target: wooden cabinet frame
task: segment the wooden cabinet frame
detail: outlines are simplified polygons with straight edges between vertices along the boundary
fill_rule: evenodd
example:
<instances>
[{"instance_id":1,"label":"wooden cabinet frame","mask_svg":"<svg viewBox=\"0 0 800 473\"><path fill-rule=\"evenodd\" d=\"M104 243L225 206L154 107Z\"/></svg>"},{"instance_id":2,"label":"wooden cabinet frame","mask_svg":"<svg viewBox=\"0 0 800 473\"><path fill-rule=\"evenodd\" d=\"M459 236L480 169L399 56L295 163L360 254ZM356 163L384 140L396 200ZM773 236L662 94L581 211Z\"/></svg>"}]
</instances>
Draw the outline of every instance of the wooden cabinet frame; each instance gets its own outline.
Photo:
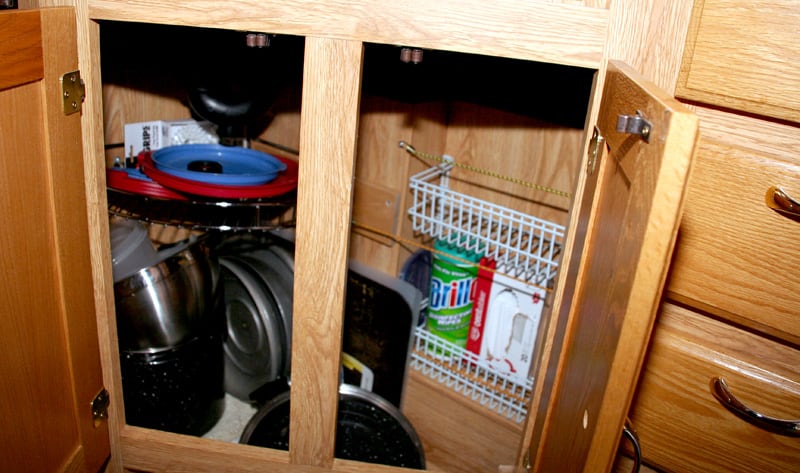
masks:
<instances>
[{"instance_id":1,"label":"wooden cabinet frame","mask_svg":"<svg viewBox=\"0 0 800 473\"><path fill-rule=\"evenodd\" d=\"M30 6L74 5L77 17L79 62L88 89L83 114L84 165L99 338L105 383L114 398L121 393L110 268L103 154L102 111L98 20L132 21L271 32L306 36L305 80L302 115L296 294L315 295L306 299L295 298L297 310L309 314L295 330L294 355L304 362L293 363L293 388L303 402L293 403L292 445L288 453L237 445L225 445L124 425L122 409L112 407L109 423L112 456L110 467L150 470L248 470L273 467L289 471L384 471L377 467L333 458L334 405L338 379L338 362L347 249L355 149L362 47L364 42L406 45L556 63L598 70L596 90L602 90L610 58L624 60L670 91L676 77L689 13L688 0L677 2L663 0L603 2L587 1L587 5L518 1L498 5L478 1L406 2L401 6L388 0L365 3L338 1L262 1L234 0L223 3L80 0L73 2L41 2ZM609 359L609 370L621 369L621 385L605 394L623 398L614 400L597 393L613 414L594 418L593 439L581 444L582 469L594 471L613 457L619 423L628 407L654 313L641 315L642 325L621 320L622 327L633 330L631 358L626 364L624 352ZM559 415L551 413L553 382L564 374L564 355L558 347L569 338L577 316L567 307L552 324L542 369L517 463L523 464L528 445L552 428ZM567 253L583 254L581 232L592 227L593 199L580 203L593 189L582 177L578 187L569 233ZM559 292L580 291L563 285L566 277L582 272L581 260L565 260ZM668 224L659 259L669 258L675 223ZM601 94L594 95L587 123L599 121ZM547 449L551 453L534 456L545 467L559 449ZM323 253L311 245L312 238L329 242ZM680 210L681 196L672 196L673 211ZM586 147L590 144L592 126L587 126ZM663 284L663 271L652 279ZM321 213L321 205L329 205L331 210Z\"/></svg>"}]
</instances>

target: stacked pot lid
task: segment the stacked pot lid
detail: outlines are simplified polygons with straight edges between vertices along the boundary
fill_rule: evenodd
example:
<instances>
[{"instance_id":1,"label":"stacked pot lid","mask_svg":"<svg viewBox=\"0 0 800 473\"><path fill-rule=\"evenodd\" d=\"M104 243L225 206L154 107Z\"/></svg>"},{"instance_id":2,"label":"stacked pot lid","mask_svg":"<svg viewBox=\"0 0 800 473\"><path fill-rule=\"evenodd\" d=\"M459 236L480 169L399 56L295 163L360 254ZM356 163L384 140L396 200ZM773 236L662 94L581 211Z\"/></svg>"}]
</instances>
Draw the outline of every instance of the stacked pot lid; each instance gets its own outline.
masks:
<instances>
[{"instance_id":1,"label":"stacked pot lid","mask_svg":"<svg viewBox=\"0 0 800 473\"><path fill-rule=\"evenodd\" d=\"M132 168L107 168L108 187L112 189L159 199L183 201L190 199L228 200L267 199L278 197L294 191L297 187L298 166L295 161L252 149L214 144L186 144L165 147L154 151L142 151L137 157L137 166Z\"/></svg>"},{"instance_id":2,"label":"stacked pot lid","mask_svg":"<svg viewBox=\"0 0 800 473\"><path fill-rule=\"evenodd\" d=\"M293 276L293 258L290 252L279 246L270 244L262 248L224 256L220 259L225 295L227 334L224 344L225 358L225 388L228 393L247 402L251 401L250 395L263 385L280 377L288 377L290 370Z\"/></svg>"},{"instance_id":3,"label":"stacked pot lid","mask_svg":"<svg viewBox=\"0 0 800 473\"><path fill-rule=\"evenodd\" d=\"M197 145L170 146L153 152L145 151L139 154L138 161L142 172L148 177L165 188L188 195L219 199L259 199L279 196L297 189L298 165L294 161L249 149L216 145Z\"/></svg>"}]
</instances>

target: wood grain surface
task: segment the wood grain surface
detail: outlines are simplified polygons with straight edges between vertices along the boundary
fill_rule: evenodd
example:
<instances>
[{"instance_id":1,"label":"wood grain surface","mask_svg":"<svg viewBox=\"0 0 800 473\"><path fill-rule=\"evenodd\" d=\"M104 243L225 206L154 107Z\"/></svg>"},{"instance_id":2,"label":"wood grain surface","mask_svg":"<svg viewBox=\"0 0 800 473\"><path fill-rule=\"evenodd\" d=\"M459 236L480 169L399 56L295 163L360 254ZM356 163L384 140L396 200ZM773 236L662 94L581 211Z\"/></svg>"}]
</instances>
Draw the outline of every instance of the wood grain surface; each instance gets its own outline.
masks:
<instances>
[{"instance_id":1,"label":"wood grain surface","mask_svg":"<svg viewBox=\"0 0 800 473\"><path fill-rule=\"evenodd\" d=\"M3 381L0 409L10 427L2 433L0 468L5 471L34 470L99 470L109 454L107 423L94 424L90 405L103 386L97 337L82 159L80 114L65 115L62 109L61 75L77 69L74 13L71 9L59 8L40 11L7 12L0 16L8 29L3 29L1 43L7 47L20 46L32 63L42 67L41 81L3 90L0 94L3 109L8 111L0 124L3 138L0 142L0 182L3 223L0 242L4 256L0 268L2 312L0 323L6 354L0 363ZM19 54L0 55L1 60L19 60ZM37 58L27 45L40 43ZM25 28L14 27L18 19ZM20 34L14 38L6 37L7 33Z\"/></svg>"},{"instance_id":2,"label":"wood grain surface","mask_svg":"<svg viewBox=\"0 0 800 473\"><path fill-rule=\"evenodd\" d=\"M679 306L663 304L639 393L639 400L632 412L632 421L639 435L646 458L667 471L694 473L717 471L759 472L772 471L794 471L800 462L800 446L796 438L776 435L749 424L724 408L711 394L709 385L712 377L723 377L734 395L751 408L765 415L786 419L797 419L800 415L800 355L792 348L768 340Z\"/></svg>"},{"instance_id":3,"label":"wood grain surface","mask_svg":"<svg viewBox=\"0 0 800 473\"><path fill-rule=\"evenodd\" d=\"M83 120L92 126L84 130L87 157L85 165L95 267L95 281L106 374L119 392L114 339L113 302L109 292L110 266L102 261L108 257L107 230L99 229L105 216L102 140L102 104L96 19L168 23L295 34L334 40L372 41L514 57L594 68L603 68L609 40L609 4L606 0L513 2L496 5L484 2L415 2L411 4L373 3L370 10L354 10L343 2L268 2L249 0L227 2L224 9L214 2L181 2L89 0L76 2L82 51L81 60L90 88ZM301 150L301 174L305 165L314 167L310 175L322 186L312 191L313 183L301 184L301 195L336 190L332 198L307 201L306 217L300 217L298 232L324 227L323 236L335 235L327 253L307 247L304 289L312 287L315 274L311 265L333 263L324 274L330 292L336 292L338 272L349 253L338 232L345 233L345 212L352 189L329 182L324 174L333 168L334 179L350 180L350 139L357 134L352 126L356 113L335 109L345 99L333 97L328 108L319 104L329 97L319 90L316 101L303 115L303 133L294 135ZM264 456L292 471L325 471L327 466L286 465L287 456L254 455L248 447L215 444L161 433L128 428L120 421L111 436L123 434L122 448L126 463L148 470L169 469L173 471L257 471ZM328 399L335 397L332 378L335 354L340 300L334 294L315 292L314 308L308 317L330 325L320 348L327 353L320 362L301 369L300 375L310 377L317 368L324 378L319 388L300 387L308 393L308 411L299 413L308 444L298 446L293 461L327 464L331 415L315 411L330 408ZM613 25L614 34L629 30L632 34L619 40L637 54L652 42L653 29L634 27L646 18L652 26L672 20L646 5L670 5L676 2L632 2L628 5L615 4L614 11L620 21ZM426 105L417 116L411 140L420 150L447 149L446 110ZM337 154L334 164L323 164L320 150L306 150L318 125L330 157L331 145ZM674 54L672 43L659 42L648 61L658 62L661 56ZM333 470L362 471L381 471L333 459ZM328 86L338 93L344 71L331 72L332 80L319 82L318 89ZM302 341L308 358L315 349L312 329L308 328ZM322 451L312 447L315 425L322 425ZM409 174L423 165L411 160ZM311 118L309 113L327 114L325 118ZM325 119L337 122L335 132L331 123L322 123ZM343 226L333 229L325 224L332 222ZM333 217L322 211L333 208ZM370 177L383 171L369 170ZM663 64L653 70L668 70ZM252 455L258 459L237 460ZM369 126L380 127L380 120ZM340 112L346 117L339 123ZM287 129L297 130L295 123Z\"/></svg>"},{"instance_id":4,"label":"wood grain surface","mask_svg":"<svg viewBox=\"0 0 800 473\"><path fill-rule=\"evenodd\" d=\"M294 299L294 311L292 345L290 457L293 464L330 466L333 461L337 411L340 359L351 211L363 48L360 42L314 38L307 38L305 49L304 82L301 118L299 183L298 187Z\"/></svg>"},{"instance_id":5,"label":"wood grain surface","mask_svg":"<svg viewBox=\"0 0 800 473\"><path fill-rule=\"evenodd\" d=\"M586 67L598 67L602 59L609 10L570 2L529 2L525 1L490 3L478 0L452 0L432 2L417 0L399 3L388 0L373 2L366 6L344 1L319 2L307 0L277 1L247 0L227 1L224 8L205 2L166 3L148 0L129 1L95 0L89 3L91 18L126 21L132 18L149 23L184 25L299 35L321 36L386 44L394 44L520 58Z\"/></svg>"},{"instance_id":6,"label":"wood grain surface","mask_svg":"<svg viewBox=\"0 0 800 473\"><path fill-rule=\"evenodd\" d=\"M789 123L756 117L747 114L721 110L707 107L696 106L692 108L700 118L701 132L702 139L726 143L735 147L748 149L759 155L764 155L783 162L793 164L800 164L800 127Z\"/></svg>"},{"instance_id":7,"label":"wood grain surface","mask_svg":"<svg viewBox=\"0 0 800 473\"><path fill-rule=\"evenodd\" d=\"M710 140L702 140L698 150L697 159L680 234L680 244L675 254L667 293L670 297L763 333L800 345L800 321L797 316L800 296L790 288L800 286L798 243L800 239L800 223L780 215L766 206L765 195L770 186L781 186L791 195L800 196L800 166L782 162L748 149Z\"/></svg>"},{"instance_id":8,"label":"wood grain surface","mask_svg":"<svg viewBox=\"0 0 800 473\"><path fill-rule=\"evenodd\" d=\"M11 12L15 14L0 16L0 30L4 32L4 37L14 39L0 42L0 54L3 58L3 67L0 71L0 90L41 79L43 75L42 40L40 35L41 27L41 22L38 14L32 13L23 13Z\"/></svg>"},{"instance_id":9,"label":"wood grain surface","mask_svg":"<svg viewBox=\"0 0 800 473\"><path fill-rule=\"evenodd\" d=\"M800 123L800 69L797 65L800 60L800 11L795 0L704 0L696 2L676 96L681 98Z\"/></svg>"},{"instance_id":10,"label":"wood grain surface","mask_svg":"<svg viewBox=\"0 0 800 473\"><path fill-rule=\"evenodd\" d=\"M459 393L443 389L441 384L414 370L410 370L406 397L404 401L404 412L424 441L427 469L433 471L472 473L493 471L500 465L513 464L517 453L522 426L498 414L478 406L476 402Z\"/></svg>"},{"instance_id":11,"label":"wood grain surface","mask_svg":"<svg viewBox=\"0 0 800 473\"><path fill-rule=\"evenodd\" d=\"M625 66L613 63L606 80L598 123L599 131L606 137L609 153L589 178L599 183L593 195L583 197L595 203L575 232L586 233L586 249L581 256L581 266L571 266L559 283L574 285L575 299L566 301L559 311L569 311L570 320L558 365L551 407L547 410L542 442L531 457L536 459L536 470L549 471L561 468L571 471L589 471L599 465L611 466L632 394L628 388L637 379L653 323L680 217L697 129L697 119L677 102ZM636 109L653 120L652 134L647 142L638 136L625 134L615 130L617 116Z\"/></svg>"}]
</instances>

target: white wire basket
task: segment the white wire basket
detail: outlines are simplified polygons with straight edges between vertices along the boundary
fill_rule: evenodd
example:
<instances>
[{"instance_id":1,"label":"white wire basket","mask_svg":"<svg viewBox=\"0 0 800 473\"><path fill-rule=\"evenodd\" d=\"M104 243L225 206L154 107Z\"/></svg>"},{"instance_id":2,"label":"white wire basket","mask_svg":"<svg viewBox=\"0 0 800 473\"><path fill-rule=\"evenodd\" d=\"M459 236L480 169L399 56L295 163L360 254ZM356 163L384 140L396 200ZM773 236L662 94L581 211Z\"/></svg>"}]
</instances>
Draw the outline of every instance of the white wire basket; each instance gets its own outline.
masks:
<instances>
[{"instance_id":1,"label":"white wire basket","mask_svg":"<svg viewBox=\"0 0 800 473\"><path fill-rule=\"evenodd\" d=\"M452 158L445 156L445 162L412 176L410 182L413 202L408 211L414 232L467 249L491 258L511 276L541 286L547 285L555 276L558 268L557 260L562 248L565 231L563 226L454 191L449 188L449 175L454 166ZM490 409L519 423L525 419L533 382L532 377L522 380L517 376L499 371L477 355L418 327L415 332L415 341L409 366L418 371Z\"/></svg>"},{"instance_id":2,"label":"white wire basket","mask_svg":"<svg viewBox=\"0 0 800 473\"><path fill-rule=\"evenodd\" d=\"M415 331L415 338L410 361L410 367L453 390L518 423L525 419L533 381L530 377L523 383L508 374L493 369L479 356L433 334L418 326Z\"/></svg>"},{"instance_id":3,"label":"white wire basket","mask_svg":"<svg viewBox=\"0 0 800 473\"><path fill-rule=\"evenodd\" d=\"M540 285L555 277L558 265L556 259L561 253L565 231L563 226L448 189L450 170L454 167L452 162L446 161L437 166L429 168L411 177L410 182L413 204L409 211L414 231L489 257L509 270L514 277Z\"/></svg>"}]
</instances>

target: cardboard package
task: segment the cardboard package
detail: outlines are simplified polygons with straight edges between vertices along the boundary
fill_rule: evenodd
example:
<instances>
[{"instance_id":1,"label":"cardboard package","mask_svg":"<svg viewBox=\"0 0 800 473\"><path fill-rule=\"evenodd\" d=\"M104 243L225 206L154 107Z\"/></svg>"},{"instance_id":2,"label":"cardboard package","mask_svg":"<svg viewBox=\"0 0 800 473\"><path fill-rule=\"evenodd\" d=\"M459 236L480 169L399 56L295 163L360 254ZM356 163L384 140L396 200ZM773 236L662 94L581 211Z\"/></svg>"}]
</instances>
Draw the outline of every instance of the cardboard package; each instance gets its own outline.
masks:
<instances>
[{"instance_id":1,"label":"cardboard package","mask_svg":"<svg viewBox=\"0 0 800 473\"><path fill-rule=\"evenodd\" d=\"M480 356L493 370L506 374L515 381L523 383L527 380L531 365L546 294L546 290L508 275L503 267L497 267L495 262L488 258L482 258L480 265L473 302L473 312L466 349Z\"/></svg>"},{"instance_id":2,"label":"cardboard package","mask_svg":"<svg viewBox=\"0 0 800 473\"><path fill-rule=\"evenodd\" d=\"M189 120L166 121L160 120L147 122L129 123L124 125L124 133L125 153L126 157L134 157L143 151L153 151L167 146L185 144L217 143L219 140L214 125L208 122Z\"/></svg>"}]
</instances>

